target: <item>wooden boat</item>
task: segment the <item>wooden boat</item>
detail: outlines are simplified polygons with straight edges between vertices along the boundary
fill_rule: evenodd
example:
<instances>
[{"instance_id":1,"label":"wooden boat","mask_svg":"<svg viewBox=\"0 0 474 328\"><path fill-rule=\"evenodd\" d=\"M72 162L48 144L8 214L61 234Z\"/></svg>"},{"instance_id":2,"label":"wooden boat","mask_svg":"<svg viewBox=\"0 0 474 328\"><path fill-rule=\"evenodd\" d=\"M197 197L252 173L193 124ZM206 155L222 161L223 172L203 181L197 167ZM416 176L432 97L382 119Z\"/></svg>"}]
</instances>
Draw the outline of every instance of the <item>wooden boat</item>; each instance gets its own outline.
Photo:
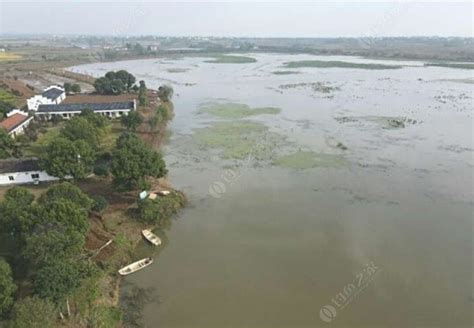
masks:
<instances>
[{"instance_id":1,"label":"wooden boat","mask_svg":"<svg viewBox=\"0 0 474 328\"><path fill-rule=\"evenodd\" d=\"M125 276L143 269L153 263L153 259L151 258L145 258L141 260L140 260L129 265L124 267L118 271L120 275Z\"/></svg>"},{"instance_id":2,"label":"wooden boat","mask_svg":"<svg viewBox=\"0 0 474 328\"><path fill-rule=\"evenodd\" d=\"M161 243L162 243L160 238L154 234L149 230L148 231L147 229L142 231L142 234L146 240L147 240L154 245L157 246L161 245Z\"/></svg>"}]
</instances>

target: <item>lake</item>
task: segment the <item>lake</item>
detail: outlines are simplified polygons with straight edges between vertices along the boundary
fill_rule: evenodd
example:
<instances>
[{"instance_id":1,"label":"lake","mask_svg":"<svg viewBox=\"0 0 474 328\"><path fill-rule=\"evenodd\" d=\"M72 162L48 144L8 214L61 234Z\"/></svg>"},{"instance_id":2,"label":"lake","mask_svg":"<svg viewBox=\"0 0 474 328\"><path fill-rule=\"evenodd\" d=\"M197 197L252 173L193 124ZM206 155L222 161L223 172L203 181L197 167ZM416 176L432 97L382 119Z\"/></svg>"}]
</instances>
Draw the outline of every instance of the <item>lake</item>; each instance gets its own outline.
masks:
<instances>
[{"instance_id":1,"label":"lake","mask_svg":"<svg viewBox=\"0 0 474 328\"><path fill-rule=\"evenodd\" d=\"M168 83L174 87L175 118L170 125L171 135L163 150L172 185L188 194L189 204L160 234L166 242L156 254L154 265L125 279L124 290L150 290L141 311L144 327L313 327L333 325L347 327L472 326L473 298L473 77L473 70L423 66L422 62L371 60L357 57L296 55L250 53L254 63L213 63L209 58L193 57L139 60L81 65L70 70L100 76L111 70L126 69L153 89ZM285 68L285 62L305 60L338 61L367 64L403 65L398 69L378 69L318 67ZM151 250L144 243L137 251L137 258Z\"/></svg>"}]
</instances>

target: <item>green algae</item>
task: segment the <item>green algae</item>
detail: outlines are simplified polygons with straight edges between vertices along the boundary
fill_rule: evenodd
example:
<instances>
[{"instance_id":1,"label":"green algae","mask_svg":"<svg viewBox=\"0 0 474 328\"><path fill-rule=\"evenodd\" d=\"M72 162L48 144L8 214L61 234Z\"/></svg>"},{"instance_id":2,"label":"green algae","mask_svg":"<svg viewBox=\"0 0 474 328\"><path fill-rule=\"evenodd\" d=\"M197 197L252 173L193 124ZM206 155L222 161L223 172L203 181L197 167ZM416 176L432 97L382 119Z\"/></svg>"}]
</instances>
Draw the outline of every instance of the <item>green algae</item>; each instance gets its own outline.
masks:
<instances>
[{"instance_id":1,"label":"green algae","mask_svg":"<svg viewBox=\"0 0 474 328\"><path fill-rule=\"evenodd\" d=\"M216 56L215 59L204 61L207 63L230 64L237 64L254 63L258 61L254 58L245 56L225 55L219 55L221 56Z\"/></svg>"},{"instance_id":2,"label":"green algae","mask_svg":"<svg viewBox=\"0 0 474 328\"><path fill-rule=\"evenodd\" d=\"M301 170L321 167L328 168L333 168L342 167L346 165L346 160L341 155L337 155L324 153L318 153L311 151L304 151L300 150L294 153L282 156L274 160L274 164L281 167Z\"/></svg>"},{"instance_id":3,"label":"green algae","mask_svg":"<svg viewBox=\"0 0 474 328\"><path fill-rule=\"evenodd\" d=\"M272 74L277 75L285 75L300 74L300 72L296 71L290 71L286 70L288 71L276 71L272 72Z\"/></svg>"},{"instance_id":4,"label":"green algae","mask_svg":"<svg viewBox=\"0 0 474 328\"><path fill-rule=\"evenodd\" d=\"M239 119L251 116L266 114L276 115L280 113L281 109L273 107L268 107L252 108L244 104L232 103L205 103L200 107L199 113L206 113L220 118L227 119Z\"/></svg>"},{"instance_id":5,"label":"green algae","mask_svg":"<svg viewBox=\"0 0 474 328\"><path fill-rule=\"evenodd\" d=\"M363 122L365 121L375 123L384 129L401 129L411 125L420 123L416 120L404 117L386 116L375 116L369 115L367 116L345 116L334 118L340 123Z\"/></svg>"},{"instance_id":6,"label":"green algae","mask_svg":"<svg viewBox=\"0 0 474 328\"><path fill-rule=\"evenodd\" d=\"M399 65L372 64L374 63L356 63L340 61L331 61L309 60L302 61L293 61L284 63L286 68L345 68L368 69L374 70L385 69L398 69L403 67Z\"/></svg>"},{"instance_id":7,"label":"green algae","mask_svg":"<svg viewBox=\"0 0 474 328\"><path fill-rule=\"evenodd\" d=\"M269 131L268 127L258 122L244 121L227 121L223 122L214 122L209 127L194 129L194 136L200 147L207 150L212 149L216 149L220 151L219 155L225 159L234 159L243 160L251 157L257 160L270 160L274 149L279 145L283 144L285 139L281 135Z\"/></svg>"}]
</instances>

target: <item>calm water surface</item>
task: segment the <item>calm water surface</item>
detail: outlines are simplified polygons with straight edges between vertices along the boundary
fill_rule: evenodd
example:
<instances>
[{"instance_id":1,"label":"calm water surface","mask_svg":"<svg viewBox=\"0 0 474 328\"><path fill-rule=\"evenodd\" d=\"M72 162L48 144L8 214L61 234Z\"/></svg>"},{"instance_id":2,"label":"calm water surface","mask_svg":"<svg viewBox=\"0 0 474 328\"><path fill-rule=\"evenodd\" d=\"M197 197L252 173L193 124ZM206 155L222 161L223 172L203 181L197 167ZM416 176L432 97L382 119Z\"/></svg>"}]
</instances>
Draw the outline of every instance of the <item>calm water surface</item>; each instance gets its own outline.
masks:
<instances>
[{"instance_id":1,"label":"calm water surface","mask_svg":"<svg viewBox=\"0 0 474 328\"><path fill-rule=\"evenodd\" d=\"M388 63L352 57L321 57L302 55L252 54L258 62L249 64L211 64L200 58L138 60L77 66L73 70L99 76L110 70L126 69L155 88L166 82L174 86L176 116L170 127L172 135L164 151L173 185L188 195L190 204L162 235L166 235L167 243L155 256L155 265L126 279L125 290L134 286L151 290L159 301L144 304L143 321L145 327L313 327L333 325L347 327L387 326L400 327L428 326L471 327L474 300L472 279L473 219L473 84L461 83L457 79L473 79L473 71L422 66L420 62L395 62L408 66L397 70L373 70L326 68L298 68L300 74L273 75L288 60L319 59ZM235 161L223 160L218 152L193 145L193 129L204 126L216 118L197 113L200 103L217 100L237 102L253 106L272 106L282 108L280 115L264 115L251 117L287 139L287 148L339 154L347 160L347 166L297 170L255 160ZM341 124L335 117L382 117L386 116L405 117L413 120L405 128L387 129L369 118ZM279 89L281 84L322 82L341 89L328 94L314 92L311 88ZM344 151L332 147L337 140L349 148ZM138 253L150 251L143 244Z\"/></svg>"}]
</instances>

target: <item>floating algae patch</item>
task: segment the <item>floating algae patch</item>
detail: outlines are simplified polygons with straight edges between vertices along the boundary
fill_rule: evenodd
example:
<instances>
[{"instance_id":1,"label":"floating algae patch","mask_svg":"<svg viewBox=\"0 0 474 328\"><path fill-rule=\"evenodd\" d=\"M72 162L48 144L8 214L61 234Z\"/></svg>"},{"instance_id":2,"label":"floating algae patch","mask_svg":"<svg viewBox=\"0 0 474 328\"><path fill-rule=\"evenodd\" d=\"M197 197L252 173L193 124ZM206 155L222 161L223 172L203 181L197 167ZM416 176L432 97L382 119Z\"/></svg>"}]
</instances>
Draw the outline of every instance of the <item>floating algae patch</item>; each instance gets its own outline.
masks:
<instances>
[{"instance_id":1,"label":"floating algae patch","mask_svg":"<svg viewBox=\"0 0 474 328\"><path fill-rule=\"evenodd\" d=\"M312 82L314 83L301 83L287 84L281 85L280 84L279 89L285 90L289 89L308 88L315 92L327 94L332 92L335 91L339 91L340 89L339 87L330 85L330 83L316 82Z\"/></svg>"},{"instance_id":2,"label":"floating algae patch","mask_svg":"<svg viewBox=\"0 0 474 328\"><path fill-rule=\"evenodd\" d=\"M336 117L335 120L341 123L368 122L376 123L380 126L385 129L399 129L404 128L410 125L421 123L416 120L404 117L377 116L343 116L341 117Z\"/></svg>"},{"instance_id":3,"label":"floating algae patch","mask_svg":"<svg viewBox=\"0 0 474 328\"><path fill-rule=\"evenodd\" d=\"M255 58L244 56L224 55L220 55L222 56L216 56L215 59L204 61L207 63L230 64L237 64L254 63L258 61Z\"/></svg>"},{"instance_id":4,"label":"floating algae patch","mask_svg":"<svg viewBox=\"0 0 474 328\"><path fill-rule=\"evenodd\" d=\"M310 151L305 151L299 150L297 152L279 157L274 162L275 165L282 167L301 170L321 167L326 168L336 168L345 166L347 163L343 156L339 155L330 154L324 153L318 153Z\"/></svg>"},{"instance_id":5,"label":"floating algae patch","mask_svg":"<svg viewBox=\"0 0 474 328\"><path fill-rule=\"evenodd\" d=\"M272 158L274 149L279 146L283 145L285 141L284 137L276 133L268 131L268 127L260 123L248 121L227 121L223 122L214 122L210 127L194 129L194 137L202 148L207 149L216 149L220 150L220 156L225 159L242 159L252 158L258 160L269 160Z\"/></svg>"},{"instance_id":6,"label":"floating algae patch","mask_svg":"<svg viewBox=\"0 0 474 328\"><path fill-rule=\"evenodd\" d=\"M167 72L170 73L183 73L189 71L189 69L187 68L171 68L167 69Z\"/></svg>"},{"instance_id":7,"label":"floating algae patch","mask_svg":"<svg viewBox=\"0 0 474 328\"><path fill-rule=\"evenodd\" d=\"M266 107L252 108L244 104L232 103L206 103L201 105L199 113L206 113L220 118L229 119L239 119L251 116L266 114L279 114L281 111L281 109L273 107Z\"/></svg>"},{"instance_id":8,"label":"floating algae patch","mask_svg":"<svg viewBox=\"0 0 474 328\"><path fill-rule=\"evenodd\" d=\"M276 71L272 72L272 74L277 75L285 75L300 74L300 72L298 71Z\"/></svg>"},{"instance_id":9,"label":"floating algae patch","mask_svg":"<svg viewBox=\"0 0 474 328\"><path fill-rule=\"evenodd\" d=\"M304 67L311 68L345 68L368 69L376 70L383 69L398 69L403 67L399 65L372 64L374 63L355 63L340 61L330 61L308 60L304 61L292 61L284 63L286 68L306 68Z\"/></svg>"}]
</instances>

